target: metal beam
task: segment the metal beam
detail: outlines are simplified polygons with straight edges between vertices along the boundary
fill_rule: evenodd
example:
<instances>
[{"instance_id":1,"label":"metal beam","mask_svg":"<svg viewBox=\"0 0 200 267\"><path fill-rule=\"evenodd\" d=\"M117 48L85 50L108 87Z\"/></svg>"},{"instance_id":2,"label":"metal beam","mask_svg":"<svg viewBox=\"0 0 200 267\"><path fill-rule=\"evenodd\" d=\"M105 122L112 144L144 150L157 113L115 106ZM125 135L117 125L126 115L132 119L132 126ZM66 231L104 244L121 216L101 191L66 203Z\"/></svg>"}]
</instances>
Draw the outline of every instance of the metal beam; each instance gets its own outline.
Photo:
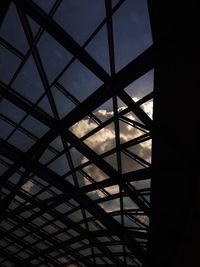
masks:
<instances>
[{"instance_id":1,"label":"metal beam","mask_svg":"<svg viewBox=\"0 0 200 267\"><path fill-rule=\"evenodd\" d=\"M29 0L14 0L15 4L19 7L41 26L57 41L64 47L81 62L89 69L99 78L104 82L108 82L110 78L110 77L106 72L88 53L65 31L64 31L62 27L51 18L38 6L33 2Z\"/></svg>"},{"instance_id":2,"label":"metal beam","mask_svg":"<svg viewBox=\"0 0 200 267\"><path fill-rule=\"evenodd\" d=\"M135 239L131 238L123 227L116 221L106 213L103 209L96 205L85 195L79 192L77 188L68 182L64 180L61 181L61 177L54 172L48 169L44 166L33 159L31 162L25 158L25 154L11 145L10 145L4 141L0 141L0 150L1 154L10 159L20 164L20 165L34 173L49 183L53 185L66 194L70 194L77 201L87 210L103 224L109 231L118 236L121 240L125 242L127 246L137 257L143 263L144 256L144 252Z\"/></svg>"}]
</instances>

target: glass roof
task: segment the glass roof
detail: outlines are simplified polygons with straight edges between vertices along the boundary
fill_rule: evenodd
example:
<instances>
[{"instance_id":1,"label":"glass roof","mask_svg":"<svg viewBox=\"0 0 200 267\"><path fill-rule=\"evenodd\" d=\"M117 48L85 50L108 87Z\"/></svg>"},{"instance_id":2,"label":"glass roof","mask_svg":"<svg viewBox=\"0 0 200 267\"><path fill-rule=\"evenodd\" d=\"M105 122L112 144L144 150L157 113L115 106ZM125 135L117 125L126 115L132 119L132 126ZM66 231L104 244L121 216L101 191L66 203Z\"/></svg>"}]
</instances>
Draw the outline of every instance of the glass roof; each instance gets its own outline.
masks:
<instances>
[{"instance_id":1,"label":"glass roof","mask_svg":"<svg viewBox=\"0 0 200 267\"><path fill-rule=\"evenodd\" d=\"M0 96L0 199L1 203L0 224L0 263L1 267L19 266L143 266L148 238L151 176L151 137L153 106L153 77L152 40L148 10L146 0L83 0L68 0L22 1L15 0L0 2L0 21L2 22L0 30Z\"/></svg>"}]
</instances>

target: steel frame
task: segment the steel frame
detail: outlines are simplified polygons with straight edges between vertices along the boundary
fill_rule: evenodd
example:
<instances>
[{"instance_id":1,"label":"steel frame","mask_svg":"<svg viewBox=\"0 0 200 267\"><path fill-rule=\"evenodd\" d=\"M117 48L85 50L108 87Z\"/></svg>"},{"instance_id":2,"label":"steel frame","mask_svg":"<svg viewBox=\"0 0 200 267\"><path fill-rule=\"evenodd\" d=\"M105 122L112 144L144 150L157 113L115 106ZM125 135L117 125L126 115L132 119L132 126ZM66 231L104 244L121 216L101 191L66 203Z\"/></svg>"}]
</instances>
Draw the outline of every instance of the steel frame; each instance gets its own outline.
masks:
<instances>
[{"instance_id":1,"label":"steel frame","mask_svg":"<svg viewBox=\"0 0 200 267\"><path fill-rule=\"evenodd\" d=\"M69 263L74 262L83 266L99 266L95 259L100 252L99 257L107 257L111 262L108 266L130 266L128 258L132 260L132 266L140 266L144 263L145 257L144 243L148 241L148 229L142 228L142 224L133 231L125 227L124 219L125 213L140 224L138 216L149 216L149 203L142 192L136 189L132 183L137 181L151 179L151 164L129 150L129 155L145 165L144 169L123 174L121 163L121 152L128 152L126 148L151 139L151 135L153 122L140 106L153 97L153 92L136 102L125 92L124 88L149 71L154 68L155 63L154 46L150 47L116 74L115 67L112 15L125 1L121 1L112 9L110 0L105 0L106 18L90 37L82 48L75 40L54 21L52 17L61 2L57 0L49 15L30 0L13 0L29 45L28 53L24 54L7 41L0 37L0 44L21 59L22 63L8 85L0 81L0 92L2 99L6 99L26 112L26 116L31 115L50 129L40 138L31 135L35 141L34 145L26 152L21 151L6 140L0 140L0 151L1 155L12 161L0 179L1 189L5 188L10 192L1 202L1 212L0 221L11 220L16 224L11 230L5 231L0 229L0 237L9 239L11 243L17 244L23 248L33 252L31 256L23 262L15 255L5 250L0 253L1 257L8 258L17 266L40 266L29 263L35 259L42 258L47 266L65 266L49 254L62 248L67 256L72 256ZM76 58L104 83L97 90L81 103L65 88L59 83L58 78L50 85L37 46L37 42L44 31L48 32L56 41L71 53L74 57L70 64ZM53 113L53 117L34 104L24 98L12 88L12 82L19 73L30 54L32 55ZM86 45L104 24L107 26L111 75L106 72L84 49ZM77 232L78 236L62 242L55 241L54 235L50 235L33 225L32 221L46 213L50 214L54 219L58 218L67 227ZM83 141L105 127L113 121L116 138L116 148L109 151L100 156ZM22 186L36 176L47 182L49 186L43 187L43 191L48 190L52 185L63 193L42 201L23 192ZM65 153L70 168L69 173L62 177L43 164L38 161L46 149L52 149L58 158ZM112 213L107 212L98 204L102 201L93 201L87 194L95 190L102 190L106 195L105 200L110 200L116 197L120 198L120 209L121 223L115 220ZM38 233L42 238L52 244L47 249L39 251L12 234L20 228L25 228L34 233ZM108 179L79 187L77 173L84 173L83 168L90 164L94 164L107 175ZM71 112L60 120L59 115L51 89L53 84L77 105ZM66 202L73 198L80 206L85 227L74 222L55 209L59 205ZM120 145L120 121L124 121L142 130L144 135ZM86 117L97 123L97 127L82 138L78 138L69 128ZM97 118L93 111L109 99L113 99L113 107L114 117L104 123ZM88 238L91 251L91 258L81 255L78 249L72 249L67 247ZM69 150L73 147L90 160L82 166L74 167ZM123 207L123 196L128 196L139 208L132 214ZM30 204L9 211L10 204L14 201L16 196L20 196ZM92 222L96 220L104 227L100 230L90 231L86 211L93 216ZM60 152L56 151L50 144L57 136L61 137L64 150ZM39 34L34 37L28 20L27 15L40 25ZM105 161L105 157L117 153L117 170ZM3 21L9 6L9 1L1 1L1 7L0 20ZM14 126L14 131L18 129L31 136L29 132L5 116L1 118ZM119 186L119 195L112 196L104 189L110 186ZM123 247L123 251L118 253L112 251L105 245L116 245L120 243ZM132 121L123 115L131 111L139 118L141 122ZM125 110L118 111L117 96L128 106ZM10 178L17 173L21 174L20 179L14 186L10 183ZM22 214L31 211L35 212L24 221ZM111 241L103 242L99 241L99 236L108 237ZM74 181L74 186L66 178L71 174ZM69 63L63 70L60 75L69 68ZM98 254L94 248L99 249ZM23 167L25 171L19 171Z\"/></svg>"}]
</instances>

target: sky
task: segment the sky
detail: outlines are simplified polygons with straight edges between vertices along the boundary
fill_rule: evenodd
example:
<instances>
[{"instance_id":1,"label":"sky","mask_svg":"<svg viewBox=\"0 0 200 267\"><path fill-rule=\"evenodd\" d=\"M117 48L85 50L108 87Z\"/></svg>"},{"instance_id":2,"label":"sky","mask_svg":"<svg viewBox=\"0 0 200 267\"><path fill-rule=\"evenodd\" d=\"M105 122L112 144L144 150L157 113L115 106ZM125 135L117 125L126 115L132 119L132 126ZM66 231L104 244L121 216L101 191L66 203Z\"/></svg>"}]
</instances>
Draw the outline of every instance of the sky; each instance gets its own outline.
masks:
<instances>
[{"instance_id":1,"label":"sky","mask_svg":"<svg viewBox=\"0 0 200 267\"><path fill-rule=\"evenodd\" d=\"M4 42L0 47L0 86L12 88L15 93L30 103L34 104L53 117L53 113L49 103L39 74L32 55L28 52L29 46L14 4L11 3L8 13L0 30L0 36ZM97 77L76 58L66 71L66 66L74 56L63 47L45 31L38 40L36 45L46 74L60 119L66 116L76 105L59 90L57 85L64 86L72 96L76 103L81 103L98 88L104 83ZM106 25L103 26L93 39L86 46L86 41L105 17L105 8L103 0L68 0L62 2L52 18L80 45L102 66L110 76L109 50ZM146 0L126 0L113 16L113 35L116 73L151 45L152 40ZM31 116L26 116L23 110L3 99L0 104L1 119L0 124L1 129L0 137L6 140L25 152L33 145L36 140L45 134L50 129ZM116 146L114 123L110 123L105 128L83 141L100 156ZM136 102L144 96L153 91L153 69L124 89ZM76 137L81 137L98 126L88 116L74 125L70 129ZM124 143L145 133L132 126L120 121L120 144ZM100 106L92 113L103 122L114 117L112 99ZM151 163L151 141L147 141L127 149ZM61 176L70 170L64 154L53 163L47 166ZM122 168L123 173L143 168L135 161L121 152ZM109 177L92 163L83 170L98 182ZM98 204L109 213L120 209L119 198ZM86 158L73 147L70 151L75 166L88 162ZM46 13L50 12L55 0L34 0ZM24 184L22 189L32 194L38 189L31 180ZM56 154L47 149L40 159L40 163L44 164ZM152 100L141 106L148 116L152 118L152 110L153 104ZM124 197L123 204L126 209L137 207L130 198ZM116 170L116 154L103 158ZM33 36L36 36L39 26L28 16ZM50 143L54 149L61 151L63 147L59 138ZM104 197L100 190L87 194L93 200ZM78 174L80 187L90 184L89 180ZM113 194L120 192L117 185L106 188L108 193ZM14 127L5 121L4 116L18 125L24 130L18 129L14 131ZM149 186L149 181L132 183L136 188ZM5 47L6 42L18 50L17 55L11 52ZM118 98L118 113L126 108L125 104ZM140 121L132 112L125 115L129 119ZM139 220L148 223L148 218L140 216ZM131 226L131 221L126 218L124 223ZM23 62L21 57L26 55L27 60ZM116 0L112 2L113 7L119 2ZM65 179L73 183L73 182L70 176ZM43 197L48 197L47 193ZM115 218L120 221L119 217Z\"/></svg>"},{"instance_id":2,"label":"sky","mask_svg":"<svg viewBox=\"0 0 200 267\"><path fill-rule=\"evenodd\" d=\"M116 71L117 72L152 44L151 33L147 9L146 1L142 0L126 0L119 9L113 16L114 47ZM4 84L8 85L28 100L36 104L46 112L53 116L51 108L45 93L44 88L35 64L33 57L30 55L24 65L21 65L21 60L2 46L0 50L1 64L0 78ZM105 12L104 1L100 0L94 1L93 0L77 1L70 0L64 1L55 13L53 17L56 22L74 38L80 45L84 45L86 41L92 33L105 17ZM64 73L58 78L58 82L66 88L78 101L82 102L103 83L89 70L79 61L76 59ZM56 41L45 31L37 43L37 47L48 79L49 84L51 84L73 56ZM18 49L20 53L26 54L28 50L28 43L15 7L12 2L4 22L0 30L0 36ZM30 116L24 120L24 112L20 109L7 101L3 100L0 107L1 112L9 118L22 125L26 130L31 131L35 136L40 137L49 129ZM104 26L84 49L110 74L108 42L107 37L107 28ZM84 142L99 155L115 147L115 141L114 124L112 123ZM146 74L128 86L125 91L136 101L153 90L153 70ZM51 89L59 114L61 119L76 106L53 85ZM85 118L73 126L71 130L76 135L80 137L97 126L91 119ZM24 151L28 149L33 143L28 137L17 131L7 140ZM120 121L120 139L122 143L137 137L142 132ZM113 112L112 101L108 101L93 112L100 120L105 121L113 116ZM136 154L150 161L151 143L144 143L132 148ZM141 168L138 164L125 155L122 155L122 171L127 172L131 170ZM69 167L62 168L65 157L49 166L54 170L59 170L62 175ZM33 1L37 4L46 12L50 11L54 1ZM98 174L99 170L95 167L86 167L88 174L96 175L96 180L101 179L105 179L104 174ZM9 136L13 129L2 120L2 137ZM152 118L152 101L141 106L145 112ZM76 152L73 154L74 162L82 163L87 159ZM112 155L104 159L116 169L116 155ZM31 18L28 18L34 37L39 27ZM119 100L119 105L118 110L122 110L126 107L123 102ZM19 74L12 80L12 76L19 66L20 69ZM134 114L128 113L128 118L137 119ZM113 6L118 2L119 1L113 1ZM84 179L82 183L88 183Z\"/></svg>"}]
</instances>

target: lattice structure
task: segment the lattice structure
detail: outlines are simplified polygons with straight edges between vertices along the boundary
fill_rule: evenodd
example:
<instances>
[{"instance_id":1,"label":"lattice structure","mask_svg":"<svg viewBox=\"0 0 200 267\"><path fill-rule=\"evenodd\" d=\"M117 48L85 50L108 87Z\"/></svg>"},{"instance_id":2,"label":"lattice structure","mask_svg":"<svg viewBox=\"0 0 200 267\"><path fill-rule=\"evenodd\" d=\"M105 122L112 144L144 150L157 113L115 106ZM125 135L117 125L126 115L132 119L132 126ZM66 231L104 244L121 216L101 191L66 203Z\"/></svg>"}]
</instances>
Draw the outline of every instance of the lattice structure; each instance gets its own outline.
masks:
<instances>
[{"instance_id":1,"label":"lattice structure","mask_svg":"<svg viewBox=\"0 0 200 267\"><path fill-rule=\"evenodd\" d=\"M151 141L153 94L153 52L148 10L146 1L121 0L117 1L103 0L85 0L81 1L63 0L45 1L16 0L12 1L1 1L0 17L2 24L0 31L0 50L1 66L0 79L1 109L0 173L1 198L0 229L0 266L143 266L148 238L151 168Z\"/></svg>"}]
</instances>

